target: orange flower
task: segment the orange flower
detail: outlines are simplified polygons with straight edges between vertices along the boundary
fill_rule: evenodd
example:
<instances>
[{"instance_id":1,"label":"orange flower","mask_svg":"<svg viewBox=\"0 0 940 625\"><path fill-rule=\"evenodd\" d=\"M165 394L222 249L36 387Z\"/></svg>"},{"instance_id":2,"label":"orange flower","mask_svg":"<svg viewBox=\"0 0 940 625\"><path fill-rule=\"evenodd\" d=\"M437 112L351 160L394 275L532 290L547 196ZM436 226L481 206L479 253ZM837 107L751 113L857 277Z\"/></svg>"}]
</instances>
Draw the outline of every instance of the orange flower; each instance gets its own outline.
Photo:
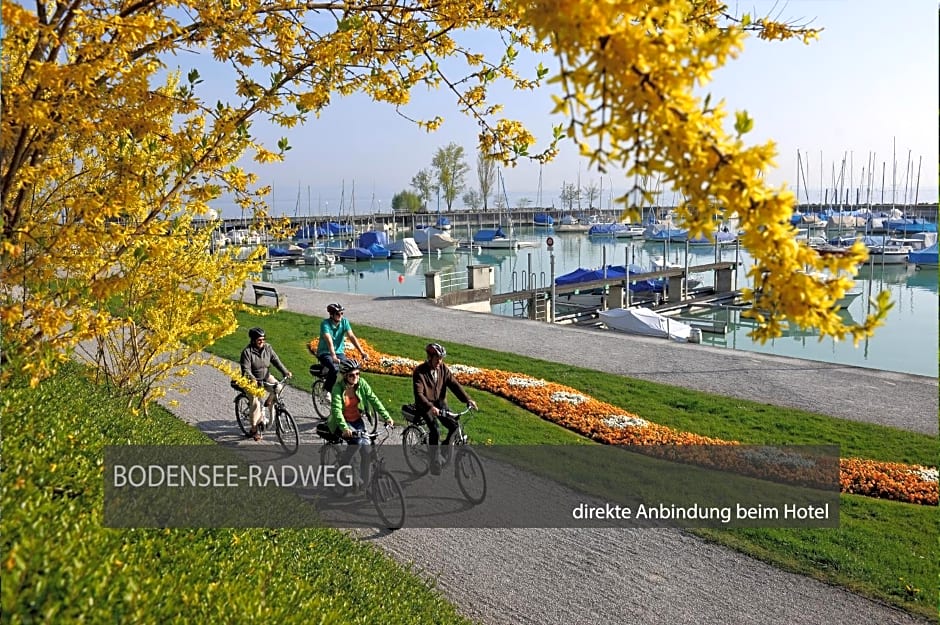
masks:
<instances>
[{"instance_id":1,"label":"orange flower","mask_svg":"<svg viewBox=\"0 0 940 625\"><path fill-rule=\"evenodd\" d=\"M728 441L676 430L650 422L610 404L598 401L572 388L516 373L456 365L450 365L460 383L504 398L543 418L603 443L617 445L662 446L662 454L669 455L669 446L740 445L735 441ZM938 485L936 468L860 459L850 458L840 460L840 485L842 492L926 505L938 505ZM409 377L419 361L384 354L359 340L370 359L363 363L366 371ZM812 467L789 466L782 462L778 471L782 478L802 483L818 483ZM731 454L723 460L710 453L700 462L709 467L728 468L748 472L741 454ZM761 462L759 472L766 472L767 464Z\"/></svg>"}]
</instances>

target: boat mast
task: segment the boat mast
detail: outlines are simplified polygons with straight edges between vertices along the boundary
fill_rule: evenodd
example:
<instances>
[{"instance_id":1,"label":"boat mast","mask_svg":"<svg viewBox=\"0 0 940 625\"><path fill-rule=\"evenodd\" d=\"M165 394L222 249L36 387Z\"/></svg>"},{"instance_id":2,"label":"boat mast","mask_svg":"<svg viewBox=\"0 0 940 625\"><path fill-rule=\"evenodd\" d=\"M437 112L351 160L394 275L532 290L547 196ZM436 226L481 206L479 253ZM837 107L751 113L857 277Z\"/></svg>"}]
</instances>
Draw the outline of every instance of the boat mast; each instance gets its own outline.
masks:
<instances>
[{"instance_id":1,"label":"boat mast","mask_svg":"<svg viewBox=\"0 0 940 625\"><path fill-rule=\"evenodd\" d=\"M538 190L538 205L540 210L544 210L544 207L542 203L542 171L543 165L541 162L539 167Z\"/></svg>"},{"instance_id":2,"label":"boat mast","mask_svg":"<svg viewBox=\"0 0 940 625\"><path fill-rule=\"evenodd\" d=\"M892 156L893 160L892 177L892 211L896 210L896 171L897 167L896 154L896 137L893 140L893 147Z\"/></svg>"},{"instance_id":3,"label":"boat mast","mask_svg":"<svg viewBox=\"0 0 940 625\"><path fill-rule=\"evenodd\" d=\"M797 155L797 171L796 190L797 206L797 210L799 210L800 196L800 174L802 169L801 156L800 150L798 148Z\"/></svg>"}]
</instances>

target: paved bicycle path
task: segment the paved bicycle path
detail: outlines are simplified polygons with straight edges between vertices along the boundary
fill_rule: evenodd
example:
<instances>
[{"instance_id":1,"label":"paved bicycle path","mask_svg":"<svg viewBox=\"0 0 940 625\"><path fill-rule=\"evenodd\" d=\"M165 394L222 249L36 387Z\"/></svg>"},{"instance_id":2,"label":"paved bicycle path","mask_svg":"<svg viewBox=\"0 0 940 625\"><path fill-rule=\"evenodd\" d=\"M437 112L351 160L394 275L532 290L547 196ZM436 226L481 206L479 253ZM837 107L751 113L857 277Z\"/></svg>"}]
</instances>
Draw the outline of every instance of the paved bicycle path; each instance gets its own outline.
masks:
<instances>
[{"instance_id":1,"label":"paved bicycle path","mask_svg":"<svg viewBox=\"0 0 940 625\"><path fill-rule=\"evenodd\" d=\"M462 613L484 625L551 624L563 623L592 625L704 623L739 624L795 623L835 625L875 625L930 622L832 586L785 572L731 550L704 541L679 530L662 529L405 529L390 533L366 529L355 533L431 579ZM937 382L926 378L739 353L699 346L681 345L438 308L422 300L377 298L277 287L287 295L286 309L320 316L327 303L338 299L346 305L352 323L382 327L415 335L482 346L627 375L763 401L805 407L825 398L821 412L936 433ZM233 420L232 393L223 375L208 367L198 367L188 381L191 394L168 396L181 402L173 411L217 440L252 446L240 436ZM287 388L286 401L297 418L303 443L315 442L313 410L306 392ZM792 390L819 377L820 371L846 385L838 395L826 395L814 384L802 399ZM889 410L895 403L882 400L890 388L910 410ZM846 402L867 406L863 416L845 408ZM415 356L420 356L422 344L416 340ZM277 445L270 436L261 445Z\"/></svg>"},{"instance_id":2,"label":"paved bicycle path","mask_svg":"<svg viewBox=\"0 0 940 625\"><path fill-rule=\"evenodd\" d=\"M806 577L788 573L726 548L709 543L684 532L670 529L445 529L407 528L390 533L373 529L349 530L363 541L372 542L407 567L411 566L434 583L466 616L483 625L560 624L574 625L677 624L765 625L769 623L836 625L878 625L928 623L901 611ZM180 402L169 409L220 443L248 446L263 445L278 449L275 436L268 434L260 444L246 439L235 425L233 395L225 375L208 366L198 366L186 380L190 392L184 395L172 391L162 402ZM288 387L283 397L296 418L304 445L316 442L314 415L308 392Z\"/></svg>"}]
</instances>

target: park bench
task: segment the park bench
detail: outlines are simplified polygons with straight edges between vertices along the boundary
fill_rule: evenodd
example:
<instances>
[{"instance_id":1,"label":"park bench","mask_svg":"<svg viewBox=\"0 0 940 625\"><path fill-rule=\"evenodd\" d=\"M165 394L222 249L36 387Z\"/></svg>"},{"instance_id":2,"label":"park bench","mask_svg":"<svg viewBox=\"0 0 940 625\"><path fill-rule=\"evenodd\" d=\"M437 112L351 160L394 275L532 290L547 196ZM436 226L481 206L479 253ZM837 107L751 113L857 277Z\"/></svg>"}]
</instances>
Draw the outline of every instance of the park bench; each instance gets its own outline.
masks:
<instances>
[{"instance_id":1,"label":"park bench","mask_svg":"<svg viewBox=\"0 0 940 625\"><path fill-rule=\"evenodd\" d=\"M279 294L276 288L272 286L253 284L252 287L254 291L255 299L255 304L258 305L259 298L266 297L273 297L278 308L280 307Z\"/></svg>"}]
</instances>

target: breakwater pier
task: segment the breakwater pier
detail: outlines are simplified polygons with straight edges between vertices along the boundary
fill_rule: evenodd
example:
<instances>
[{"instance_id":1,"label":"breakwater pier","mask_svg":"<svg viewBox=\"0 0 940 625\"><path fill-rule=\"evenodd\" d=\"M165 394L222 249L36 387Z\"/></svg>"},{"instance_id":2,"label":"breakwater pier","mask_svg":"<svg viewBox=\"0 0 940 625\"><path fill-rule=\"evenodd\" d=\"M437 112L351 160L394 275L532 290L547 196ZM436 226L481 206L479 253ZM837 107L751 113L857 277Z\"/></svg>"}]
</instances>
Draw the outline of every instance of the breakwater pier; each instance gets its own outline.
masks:
<instances>
[{"instance_id":1,"label":"breakwater pier","mask_svg":"<svg viewBox=\"0 0 940 625\"><path fill-rule=\"evenodd\" d=\"M536 215L545 214L557 221L568 214L590 216L602 223L619 221L621 209L536 207L502 209L491 209L487 211L466 209L460 210L428 211L412 213L392 212L303 215L286 216L294 226L319 225L334 222L350 225L357 232L375 229L384 229L392 231L406 231L419 227L435 225L440 220L446 220L457 238L468 237L473 230L503 225L529 226L534 224ZM938 204L919 203L907 205L887 204L873 204L869 207L874 214L891 212L895 208L906 216L937 222ZM221 227L226 230L253 227L251 220L244 218L223 218ZM808 213L839 209L815 204L805 204L797 207L798 212ZM657 206L643 209L644 214L666 215L673 210L675 206ZM845 211L867 209L867 205L848 207Z\"/></svg>"}]
</instances>

